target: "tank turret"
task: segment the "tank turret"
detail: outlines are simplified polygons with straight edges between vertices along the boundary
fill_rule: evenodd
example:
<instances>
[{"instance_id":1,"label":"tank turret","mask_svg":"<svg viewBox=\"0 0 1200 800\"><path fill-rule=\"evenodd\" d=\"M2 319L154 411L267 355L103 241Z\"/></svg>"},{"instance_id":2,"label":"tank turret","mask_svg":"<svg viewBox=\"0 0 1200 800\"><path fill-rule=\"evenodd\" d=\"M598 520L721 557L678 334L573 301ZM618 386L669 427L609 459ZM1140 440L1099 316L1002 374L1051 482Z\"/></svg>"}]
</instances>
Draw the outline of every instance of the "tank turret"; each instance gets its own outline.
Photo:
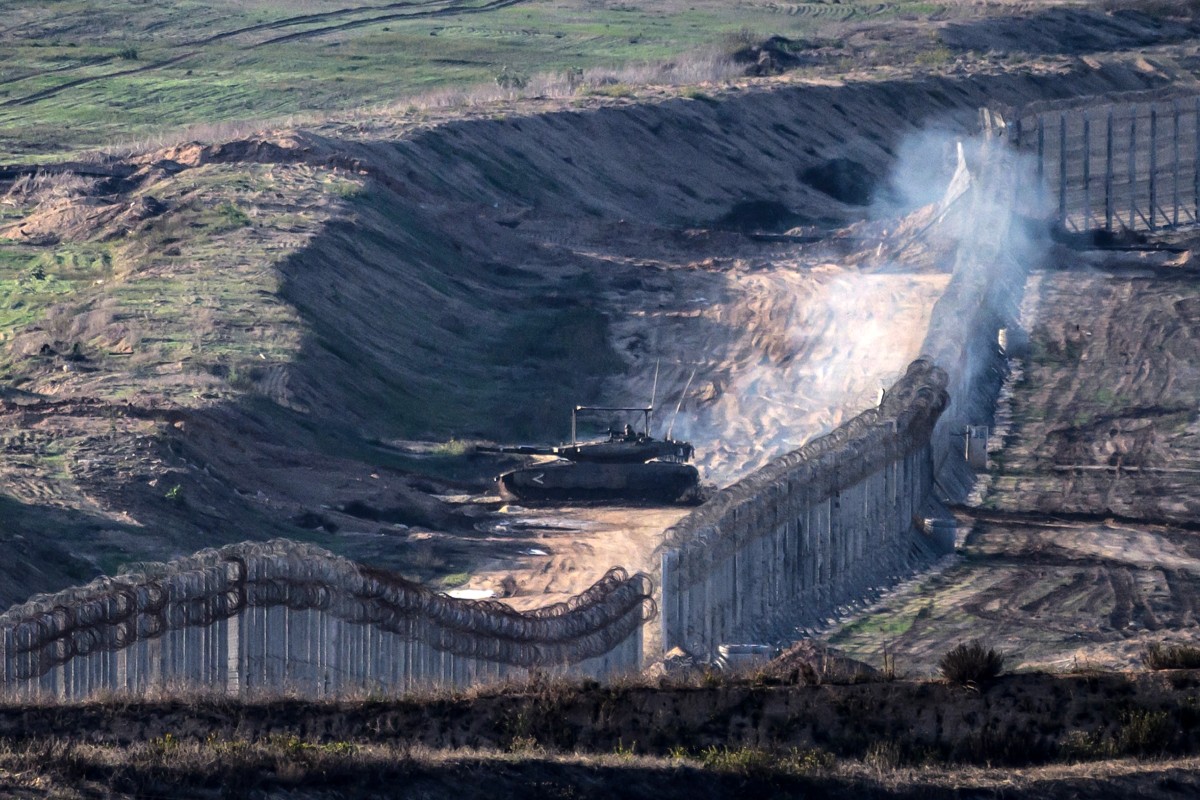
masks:
<instances>
[{"instance_id":1,"label":"tank turret","mask_svg":"<svg viewBox=\"0 0 1200 800\"><path fill-rule=\"evenodd\" d=\"M688 463L695 453L690 443L669 438L657 439L650 435L653 407L603 407L575 406L572 410L572 441L558 446L526 446L478 447L481 452L511 453L547 457L531 465L503 473L495 478L503 494L520 499L571 500L645 500L673 502L694 492L699 482L698 470ZM578 417L581 412L637 412L643 414L643 428L639 432L627 423L622 429L610 429L606 439L578 442Z\"/></svg>"}]
</instances>

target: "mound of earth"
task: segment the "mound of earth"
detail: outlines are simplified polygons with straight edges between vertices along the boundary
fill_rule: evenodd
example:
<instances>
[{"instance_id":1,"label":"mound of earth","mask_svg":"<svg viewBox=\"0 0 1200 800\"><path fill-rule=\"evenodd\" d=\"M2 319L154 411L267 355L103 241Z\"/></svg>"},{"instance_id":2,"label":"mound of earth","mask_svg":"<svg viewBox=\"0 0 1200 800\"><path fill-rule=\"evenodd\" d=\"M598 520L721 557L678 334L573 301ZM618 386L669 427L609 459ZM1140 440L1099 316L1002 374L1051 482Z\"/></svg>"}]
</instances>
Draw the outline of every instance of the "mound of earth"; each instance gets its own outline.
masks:
<instances>
[{"instance_id":1,"label":"mound of earth","mask_svg":"<svg viewBox=\"0 0 1200 800\"><path fill-rule=\"evenodd\" d=\"M1108 52L1187 40L1200 33L1200 20L1189 18L1191 13L1181 9L1187 17L1171 18L1151 15L1142 10L1128 9L1106 12L1094 9L1055 7L1027 16L996 18L946 25L940 32L941 41L949 47L961 50L1078 55L1087 53Z\"/></svg>"},{"instance_id":2,"label":"mound of earth","mask_svg":"<svg viewBox=\"0 0 1200 800\"><path fill-rule=\"evenodd\" d=\"M880 674L878 670L866 663L849 657L822 642L810 640L803 640L794 644L770 662L761 670L761 674L779 679L791 684L814 685L825 683L852 683L872 679Z\"/></svg>"},{"instance_id":3,"label":"mound of earth","mask_svg":"<svg viewBox=\"0 0 1200 800\"><path fill-rule=\"evenodd\" d=\"M777 75L807 63L814 63L816 59L806 58L798 53L806 44L783 36L775 35L759 43L745 46L733 52L731 56L734 62L745 66L744 74L751 76Z\"/></svg>"}]
</instances>

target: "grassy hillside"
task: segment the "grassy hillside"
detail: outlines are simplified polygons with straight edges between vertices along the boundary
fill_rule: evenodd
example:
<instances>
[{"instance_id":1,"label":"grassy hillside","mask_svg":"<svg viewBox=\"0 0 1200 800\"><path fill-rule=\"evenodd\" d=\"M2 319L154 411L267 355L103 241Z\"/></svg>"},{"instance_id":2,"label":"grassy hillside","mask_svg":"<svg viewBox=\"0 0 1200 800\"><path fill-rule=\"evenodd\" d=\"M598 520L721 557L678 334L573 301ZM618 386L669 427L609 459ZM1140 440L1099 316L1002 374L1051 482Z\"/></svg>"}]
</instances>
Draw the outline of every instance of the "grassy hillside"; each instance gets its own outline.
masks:
<instances>
[{"instance_id":1,"label":"grassy hillside","mask_svg":"<svg viewBox=\"0 0 1200 800\"><path fill-rule=\"evenodd\" d=\"M567 73L698 55L710 48L726 49L736 35L807 37L835 28L845 19L883 18L929 10L926 5L729 3L719 0L678 3L572 0L438 0L417 3L310 0L301 3L225 0L207 3L146 3L129 0L103 4L66 0L50 4L23 0L6 4L0 35L0 162L59 156L189 124L209 126L222 121L276 119L293 114L398 102L435 90L479 85L517 87L539 73Z\"/></svg>"}]
</instances>

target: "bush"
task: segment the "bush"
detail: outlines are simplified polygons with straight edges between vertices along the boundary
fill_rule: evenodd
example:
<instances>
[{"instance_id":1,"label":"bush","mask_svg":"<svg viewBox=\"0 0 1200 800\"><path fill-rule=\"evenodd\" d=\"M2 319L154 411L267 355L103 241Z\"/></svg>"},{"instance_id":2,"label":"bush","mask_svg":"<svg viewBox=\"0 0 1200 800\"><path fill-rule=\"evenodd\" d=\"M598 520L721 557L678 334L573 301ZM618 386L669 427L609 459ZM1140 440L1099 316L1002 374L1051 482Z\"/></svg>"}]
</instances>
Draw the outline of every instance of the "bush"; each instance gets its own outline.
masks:
<instances>
[{"instance_id":1,"label":"bush","mask_svg":"<svg viewBox=\"0 0 1200 800\"><path fill-rule=\"evenodd\" d=\"M1186 645L1165 645L1161 643L1153 643L1147 647L1143 654L1143 661L1150 670L1180 669L1200 669L1200 648Z\"/></svg>"},{"instance_id":2,"label":"bush","mask_svg":"<svg viewBox=\"0 0 1200 800\"><path fill-rule=\"evenodd\" d=\"M1133 710L1122 715L1121 726L1117 732L1113 748L1117 756L1161 756L1169 750L1175 738L1176 728L1167 711Z\"/></svg>"},{"instance_id":3,"label":"bush","mask_svg":"<svg viewBox=\"0 0 1200 800\"><path fill-rule=\"evenodd\" d=\"M248 226L252 224L250 217L244 212L231 202L224 202L217 207L216 212L223 222L223 227L227 229L233 229Z\"/></svg>"},{"instance_id":4,"label":"bush","mask_svg":"<svg viewBox=\"0 0 1200 800\"><path fill-rule=\"evenodd\" d=\"M835 757L827 751L819 749L793 749L787 752L774 752L755 747L718 748L714 744L700 752L698 758L704 768L716 771L736 774L755 779L761 779L784 775L800 776L809 775L831 769L836 763ZM673 752L682 755L683 750Z\"/></svg>"},{"instance_id":5,"label":"bush","mask_svg":"<svg viewBox=\"0 0 1200 800\"><path fill-rule=\"evenodd\" d=\"M506 65L496 77L496 84L503 89L510 90L519 90L525 88L528 84L529 80L528 76L510 70Z\"/></svg>"},{"instance_id":6,"label":"bush","mask_svg":"<svg viewBox=\"0 0 1200 800\"><path fill-rule=\"evenodd\" d=\"M968 644L961 644L944 654L939 661L939 670L945 678L953 683L964 685L980 685L997 678L1003 669L1004 655L991 648L987 648L978 640L974 640Z\"/></svg>"}]
</instances>

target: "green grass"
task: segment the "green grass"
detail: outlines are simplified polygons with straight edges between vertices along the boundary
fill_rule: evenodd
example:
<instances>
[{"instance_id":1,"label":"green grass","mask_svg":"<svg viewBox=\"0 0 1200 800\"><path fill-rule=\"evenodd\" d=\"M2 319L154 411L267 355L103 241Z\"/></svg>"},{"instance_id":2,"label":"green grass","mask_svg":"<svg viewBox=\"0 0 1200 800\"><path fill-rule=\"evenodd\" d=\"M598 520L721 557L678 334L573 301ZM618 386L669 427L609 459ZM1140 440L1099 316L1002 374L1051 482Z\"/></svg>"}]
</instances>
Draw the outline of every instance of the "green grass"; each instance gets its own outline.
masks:
<instances>
[{"instance_id":1,"label":"green grass","mask_svg":"<svg viewBox=\"0 0 1200 800\"><path fill-rule=\"evenodd\" d=\"M441 579L442 588L451 589L461 587L470 581L470 574L466 572L460 572L447 575Z\"/></svg>"},{"instance_id":2,"label":"green grass","mask_svg":"<svg viewBox=\"0 0 1200 800\"><path fill-rule=\"evenodd\" d=\"M864 617L845 627L829 641L834 644L849 641L854 638L866 636L883 636L891 638L902 636L911 629L922 608L910 607L900 611L884 611Z\"/></svg>"},{"instance_id":3,"label":"green grass","mask_svg":"<svg viewBox=\"0 0 1200 800\"><path fill-rule=\"evenodd\" d=\"M848 14L789 15L764 5L732 5L716 0L698 0L689 4L653 3L596 4L587 0L534 0L484 13L428 18L393 19L293 41L262 44L271 37L316 30L317 22L242 34L209 43L194 43L204 37L299 14L346 8L352 4L315 0L298 9L276 1L247 4L226 0L210 3L150 4L121 0L100 7L82 0L61 0L51 5L20 1L6 6L8 30L23 33L0 35L0 162L53 157L185 126L235 120L262 120L396 102L431 90L495 84L501 74L531 75L663 61L708 48L728 47L740 34L811 37ZM396 12L392 11L350 13L327 23L342 23ZM902 3L896 9L925 13L922 4ZM41 38L25 38L27 29L47 30ZM36 92L60 90L42 99L30 99Z\"/></svg>"},{"instance_id":4,"label":"green grass","mask_svg":"<svg viewBox=\"0 0 1200 800\"><path fill-rule=\"evenodd\" d=\"M61 245L50 249L0 244L0 343L8 343L15 335L45 321L48 310L57 305L79 301L96 281L103 281L112 274L112 254L104 245ZM0 378L12 379L11 364L7 354L0 350Z\"/></svg>"},{"instance_id":5,"label":"green grass","mask_svg":"<svg viewBox=\"0 0 1200 800\"><path fill-rule=\"evenodd\" d=\"M325 172L304 167L210 165L190 171L188 183L169 182L153 188L154 193L174 208L149 222L137 237L105 243L76 243L37 247L0 243L0 378L11 381L48 368L44 361L11 347L12 340L26 331L43 329L59 350L78 345L95 367L118 373L105 390L114 392L166 366L201 376L223 377L234 389L248 389L273 364L292 361L299 348L301 331L293 309L276 299L282 280L274 266L288 251L267 248L256 234L280 227L294 233L317 230L323 213L315 207L331 208L354 197L362 182L349 178L330 179ZM278 190L297 198L299 211L283 210L273 201ZM185 382L177 390L193 392Z\"/></svg>"}]
</instances>

